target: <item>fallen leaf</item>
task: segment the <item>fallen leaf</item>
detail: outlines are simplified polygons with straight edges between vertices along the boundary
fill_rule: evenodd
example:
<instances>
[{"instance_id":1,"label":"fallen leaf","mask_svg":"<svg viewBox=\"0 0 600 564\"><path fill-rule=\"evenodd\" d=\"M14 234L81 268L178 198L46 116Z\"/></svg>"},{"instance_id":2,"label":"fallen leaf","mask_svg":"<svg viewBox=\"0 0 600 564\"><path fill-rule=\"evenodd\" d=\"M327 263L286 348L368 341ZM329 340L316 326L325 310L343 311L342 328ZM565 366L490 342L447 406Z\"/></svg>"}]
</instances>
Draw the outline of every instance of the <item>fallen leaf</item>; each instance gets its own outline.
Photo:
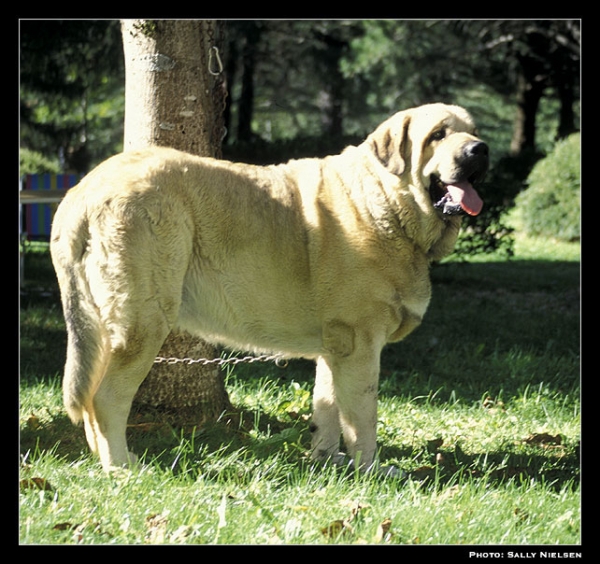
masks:
<instances>
[{"instance_id":1,"label":"fallen leaf","mask_svg":"<svg viewBox=\"0 0 600 564\"><path fill-rule=\"evenodd\" d=\"M40 420L39 419L36 415L32 414L27 420L26 424L27 424L28 429L33 430L38 430L41 426Z\"/></svg>"},{"instance_id":2,"label":"fallen leaf","mask_svg":"<svg viewBox=\"0 0 600 564\"><path fill-rule=\"evenodd\" d=\"M335 520L328 524L328 526L321 529L321 533L326 537L331 538L337 538L341 535L345 535L353 532L353 528L352 528L347 520Z\"/></svg>"},{"instance_id":3,"label":"fallen leaf","mask_svg":"<svg viewBox=\"0 0 600 564\"><path fill-rule=\"evenodd\" d=\"M435 452L443 445L444 439L440 437L435 439L427 441L427 450L430 452Z\"/></svg>"},{"instance_id":4,"label":"fallen leaf","mask_svg":"<svg viewBox=\"0 0 600 564\"><path fill-rule=\"evenodd\" d=\"M20 481L20 487L22 491L34 489L32 490L53 491L55 490L46 479L38 477L34 477L32 478L27 478Z\"/></svg>"},{"instance_id":5,"label":"fallen leaf","mask_svg":"<svg viewBox=\"0 0 600 564\"><path fill-rule=\"evenodd\" d=\"M550 445L562 445L562 438L560 434L553 436L547 433L541 433L539 434L533 434L524 440L525 444L541 445L539 446Z\"/></svg>"},{"instance_id":6,"label":"fallen leaf","mask_svg":"<svg viewBox=\"0 0 600 564\"><path fill-rule=\"evenodd\" d=\"M375 542L381 542L390 536L390 531L392 522L390 518L383 520L383 522L379 524L375 537Z\"/></svg>"},{"instance_id":7,"label":"fallen leaf","mask_svg":"<svg viewBox=\"0 0 600 564\"><path fill-rule=\"evenodd\" d=\"M91 523L85 524L85 523L74 525L69 522L65 522L54 525L52 529L59 531L73 531L72 537L74 541L78 543L82 542L85 530L110 537L112 536L101 529L100 523Z\"/></svg>"},{"instance_id":8,"label":"fallen leaf","mask_svg":"<svg viewBox=\"0 0 600 564\"><path fill-rule=\"evenodd\" d=\"M483 408L488 408L492 407L495 403L494 399L488 396L483 400L482 405Z\"/></svg>"},{"instance_id":9,"label":"fallen leaf","mask_svg":"<svg viewBox=\"0 0 600 564\"><path fill-rule=\"evenodd\" d=\"M360 512L366 508L371 507L367 504L364 504L358 501L349 501L345 500L341 502L341 506L351 507L351 516L349 521L357 517Z\"/></svg>"},{"instance_id":10,"label":"fallen leaf","mask_svg":"<svg viewBox=\"0 0 600 564\"><path fill-rule=\"evenodd\" d=\"M453 498L461 492L461 486L455 484L453 487L447 488L442 489L440 493L434 494L434 498L435 502L440 503L448 500Z\"/></svg>"},{"instance_id":11,"label":"fallen leaf","mask_svg":"<svg viewBox=\"0 0 600 564\"><path fill-rule=\"evenodd\" d=\"M435 468L428 466L422 466L413 471L409 473L409 476L417 480L422 481L429 479L435 478Z\"/></svg>"},{"instance_id":12,"label":"fallen leaf","mask_svg":"<svg viewBox=\"0 0 600 564\"><path fill-rule=\"evenodd\" d=\"M73 531L72 537L75 542L80 543L83 539L83 532L86 526L83 524L74 525L68 522L60 523L54 526L52 530L63 531Z\"/></svg>"},{"instance_id":13,"label":"fallen leaf","mask_svg":"<svg viewBox=\"0 0 600 564\"><path fill-rule=\"evenodd\" d=\"M491 397L487 396L482 403L482 407L491 411L505 411L504 403L500 400L495 399Z\"/></svg>"},{"instance_id":14,"label":"fallen leaf","mask_svg":"<svg viewBox=\"0 0 600 564\"><path fill-rule=\"evenodd\" d=\"M517 507L517 508L514 509L514 515L521 521L525 521L530 518L529 517L529 513Z\"/></svg>"},{"instance_id":15,"label":"fallen leaf","mask_svg":"<svg viewBox=\"0 0 600 564\"><path fill-rule=\"evenodd\" d=\"M165 516L158 514L154 514L147 517L145 522L148 529L146 537L147 542L154 544L159 544L164 542L168 521Z\"/></svg>"},{"instance_id":16,"label":"fallen leaf","mask_svg":"<svg viewBox=\"0 0 600 564\"><path fill-rule=\"evenodd\" d=\"M191 535L192 531L192 527L189 525L183 525L176 529L170 536L170 542L176 544L181 544L186 542L187 538Z\"/></svg>"},{"instance_id":17,"label":"fallen leaf","mask_svg":"<svg viewBox=\"0 0 600 564\"><path fill-rule=\"evenodd\" d=\"M60 523L56 525L51 529L61 531L70 530L76 528L72 523L66 522L64 523Z\"/></svg>"}]
</instances>

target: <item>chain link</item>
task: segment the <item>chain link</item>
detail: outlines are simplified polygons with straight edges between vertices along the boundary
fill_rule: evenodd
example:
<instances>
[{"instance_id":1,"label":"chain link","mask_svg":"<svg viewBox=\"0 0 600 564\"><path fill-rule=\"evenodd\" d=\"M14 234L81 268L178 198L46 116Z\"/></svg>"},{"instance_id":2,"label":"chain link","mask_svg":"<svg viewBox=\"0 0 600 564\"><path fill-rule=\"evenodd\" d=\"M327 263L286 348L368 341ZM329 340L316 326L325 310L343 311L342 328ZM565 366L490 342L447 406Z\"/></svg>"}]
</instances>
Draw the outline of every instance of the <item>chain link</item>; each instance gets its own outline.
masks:
<instances>
[{"instance_id":1,"label":"chain link","mask_svg":"<svg viewBox=\"0 0 600 564\"><path fill-rule=\"evenodd\" d=\"M222 21L205 21L204 25L208 40L208 59L204 49L200 50L203 62L207 67L209 74L215 77L212 94L215 107L213 133L213 149L217 158L221 158L221 144L227 133L226 128L223 122L227 98L227 88L223 64L221 60L219 49L217 45L222 38L224 25ZM198 364L203 366L210 365L223 366L244 363L269 362L273 361L278 367L283 368L287 367L289 361L280 355L261 355L252 356L208 359L204 358L192 359L194 358L156 357L154 363L171 365L183 363L189 365Z\"/></svg>"},{"instance_id":2,"label":"chain link","mask_svg":"<svg viewBox=\"0 0 600 564\"><path fill-rule=\"evenodd\" d=\"M257 356L234 357L224 358L216 358L212 359L200 358L196 359L190 358L162 357L156 357L154 363L157 364L166 364L170 365L182 363L190 365L197 364L204 366L209 365L224 366L229 364L234 365L242 363L269 362L273 361L278 367L283 368L287 367L289 361L280 355L261 355Z\"/></svg>"}]
</instances>

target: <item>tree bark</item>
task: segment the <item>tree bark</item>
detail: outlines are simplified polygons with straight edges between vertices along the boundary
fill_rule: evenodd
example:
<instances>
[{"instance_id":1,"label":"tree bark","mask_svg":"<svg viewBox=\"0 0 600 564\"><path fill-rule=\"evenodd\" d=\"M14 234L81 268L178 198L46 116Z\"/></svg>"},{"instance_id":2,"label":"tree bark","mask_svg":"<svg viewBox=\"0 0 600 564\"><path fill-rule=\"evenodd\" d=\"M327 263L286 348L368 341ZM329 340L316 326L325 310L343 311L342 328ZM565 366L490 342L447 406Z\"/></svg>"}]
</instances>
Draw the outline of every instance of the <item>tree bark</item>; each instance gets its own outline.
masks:
<instances>
[{"instance_id":1,"label":"tree bark","mask_svg":"<svg viewBox=\"0 0 600 564\"><path fill-rule=\"evenodd\" d=\"M143 20L124 20L122 24L123 41L126 67L125 128L125 150L154 145L167 146L203 156L219 157L221 153L221 142L223 134L223 112L225 100L223 82L211 73L219 70L217 57L214 50L217 23L192 20L157 21Z\"/></svg>"},{"instance_id":2,"label":"tree bark","mask_svg":"<svg viewBox=\"0 0 600 564\"><path fill-rule=\"evenodd\" d=\"M218 31L217 22L193 20L123 20L122 27L126 74L125 117L125 151L156 145L167 146L201 156L220 157L223 132L223 114L225 95L219 59L215 50ZM139 415L147 407L158 408L167 415L170 423L176 425L199 424L216 418L231 407L221 373L215 365L155 364L137 392L132 413ZM173 332L169 335L158 356L180 358L215 358L219 353L214 347L184 332Z\"/></svg>"},{"instance_id":3,"label":"tree bark","mask_svg":"<svg viewBox=\"0 0 600 564\"><path fill-rule=\"evenodd\" d=\"M557 78L555 82L560 101L559 122L557 133L557 139L562 139L578 130L575 124L575 114L574 110L575 96L575 79L573 71L570 66L565 65L565 69L557 71Z\"/></svg>"},{"instance_id":4,"label":"tree bark","mask_svg":"<svg viewBox=\"0 0 600 564\"><path fill-rule=\"evenodd\" d=\"M340 61L349 44L348 40L324 32L316 31L313 35L327 47L320 55L320 64L324 66L321 71L328 78L324 81L325 89L321 94L320 105L322 113L322 123L324 127L324 133L332 139L341 139L343 132L343 106L346 82L340 68Z\"/></svg>"},{"instance_id":5,"label":"tree bark","mask_svg":"<svg viewBox=\"0 0 600 564\"><path fill-rule=\"evenodd\" d=\"M254 135L252 129L252 123L254 104L254 77L256 64L257 48L262 32L262 25L258 22L248 22L246 26L245 41L242 50L242 62L243 62L241 86L241 94L238 106L238 117L237 140L247 142L252 141Z\"/></svg>"},{"instance_id":6,"label":"tree bark","mask_svg":"<svg viewBox=\"0 0 600 564\"><path fill-rule=\"evenodd\" d=\"M536 117L540 101L547 85L545 73L539 68L539 64L531 58L525 57L519 57L520 65L517 87L517 110L510 149L512 155L519 155L528 150L535 151L536 125Z\"/></svg>"}]
</instances>

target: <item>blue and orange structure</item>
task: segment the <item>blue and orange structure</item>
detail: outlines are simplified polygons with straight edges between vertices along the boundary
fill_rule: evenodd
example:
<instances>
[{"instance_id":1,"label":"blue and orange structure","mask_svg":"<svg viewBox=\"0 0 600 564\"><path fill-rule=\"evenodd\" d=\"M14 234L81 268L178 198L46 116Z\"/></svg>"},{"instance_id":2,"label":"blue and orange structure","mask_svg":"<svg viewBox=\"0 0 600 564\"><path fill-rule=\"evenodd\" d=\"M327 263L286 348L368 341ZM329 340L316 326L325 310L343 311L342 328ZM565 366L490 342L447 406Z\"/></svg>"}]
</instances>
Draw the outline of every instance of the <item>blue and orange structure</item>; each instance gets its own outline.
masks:
<instances>
[{"instance_id":1,"label":"blue and orange structure","mask_svg":"<svg viewBox=\"0 0 600 564\"><path fill-rule=\"evenodd\" d=\"M28 174L21 178L20 189L20 208L19 212L20 242L20 283L23 288L24 276L24 257L27 241L49 241L53 216L60 202L68 189L76 185L84 175L80 174Z\"/></svg>"},{"instance_id":2,"label":"blue and orange structure","mask_svg":"<svg viewBox=\"0 0 600 564\"><path fill-rule=\"evenodd\" d=\"M53 216L65 191L78 183L83 175L77 174L26 174L21 181L21 189L22 219L21 231L29 239L40 239L44 240L49 238ZM43 197L47 195L49 202L45 203L38 203L39 199ZM29 201L26 195L32 197Z\"/></svg>"}]
</instances>

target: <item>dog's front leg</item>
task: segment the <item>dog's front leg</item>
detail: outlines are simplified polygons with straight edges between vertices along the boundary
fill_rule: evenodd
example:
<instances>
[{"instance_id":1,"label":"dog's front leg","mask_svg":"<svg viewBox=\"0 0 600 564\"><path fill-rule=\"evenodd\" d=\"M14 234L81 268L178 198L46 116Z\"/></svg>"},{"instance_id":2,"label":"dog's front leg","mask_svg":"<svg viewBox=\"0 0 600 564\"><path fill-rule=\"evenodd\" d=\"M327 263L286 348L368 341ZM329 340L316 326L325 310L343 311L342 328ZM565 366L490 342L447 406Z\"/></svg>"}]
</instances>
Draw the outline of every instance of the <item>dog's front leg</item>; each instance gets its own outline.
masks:
<instances>
[{"instance_id":1,"label":"dog's front leg","mask_svg":"<svg viewBox=\"0 0 600 564\"><path fill-rule=\"evenodd\" d=\"M347 358L333 358L331 362L336 402L340 415L340 420L344 441L348 454L354 461L357 468L368 469L373 463L376 453L377 402L378 398L379 351L361 359L357 354Z\"/></svg>"},{"instance_id":2,"label":"dog's front leg","mask_svg":"<svg viewBox=\"0 0 600 564\"><path fill-rule=\"evenodd\" d=\"M338 453L340 433L342 433L348 454L359 468L367 468L372 465L376 451L377 402L379 370L379 359L381 348L372 336L359 335L347 324L337 322L329 324L324 332L324 345L331 353L322 356L317 363L317 375L314 395L313 436L313 457L320 459L331 459L335 462L341 461Z\"/></svg>"},{"instance_id":3,"label":"dog's front leg","mask_svg":"<svg viewBox=\"0 0 600 564\"><path fill-rule=\"evenodd\" d=\"M336 462L338 458L344 458L339 453L341 431L339 411L336 404L334 387L331 370L325 359L321 357L317 360L315 385L313 393L313 414L310 428L312 435L312 458L318 460L329 460Z\"/></svg>"}]
</instances>

